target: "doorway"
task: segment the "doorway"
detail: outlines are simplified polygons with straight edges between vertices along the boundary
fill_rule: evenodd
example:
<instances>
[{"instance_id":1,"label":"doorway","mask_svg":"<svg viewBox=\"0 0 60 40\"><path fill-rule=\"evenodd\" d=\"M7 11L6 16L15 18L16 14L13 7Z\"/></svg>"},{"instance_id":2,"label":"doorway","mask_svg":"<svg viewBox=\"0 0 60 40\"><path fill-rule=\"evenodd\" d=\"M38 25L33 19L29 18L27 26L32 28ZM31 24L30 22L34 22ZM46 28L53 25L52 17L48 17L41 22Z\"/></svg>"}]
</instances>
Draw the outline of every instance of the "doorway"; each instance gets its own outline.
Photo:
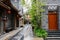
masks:
<instances>
[{"instance_id":1,"label":"doorway","mask_svg":"<svg viewBox=\"0 0 60 40\"><path fill-rule=\"evenodd\" d=\"M48 24L49 28L48 26L49 30L50 31L58 30L58 15L56 11L49 11L48 14Z\"/></svg>"}]
</instances>

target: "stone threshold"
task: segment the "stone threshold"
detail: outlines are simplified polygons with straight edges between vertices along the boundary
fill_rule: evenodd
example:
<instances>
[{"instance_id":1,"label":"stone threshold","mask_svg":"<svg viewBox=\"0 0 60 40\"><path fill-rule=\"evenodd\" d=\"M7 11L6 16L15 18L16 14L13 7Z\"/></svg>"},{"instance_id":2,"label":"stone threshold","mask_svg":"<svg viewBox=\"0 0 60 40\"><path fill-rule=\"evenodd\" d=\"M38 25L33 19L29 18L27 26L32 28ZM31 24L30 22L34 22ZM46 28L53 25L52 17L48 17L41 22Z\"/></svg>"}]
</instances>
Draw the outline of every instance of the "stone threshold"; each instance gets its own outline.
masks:
<instances>
[{"instance_id":1,"label":"stone threshold","mask_svg":"<svg viewBox=\"0 0 60 40\"><path fill-rule=\"evenodd\" d=\"M24 28L17 28L17 29L5 34L0 36L0 40L7 40L18 33L19 32Z\"/></svg>"}]
</instances>

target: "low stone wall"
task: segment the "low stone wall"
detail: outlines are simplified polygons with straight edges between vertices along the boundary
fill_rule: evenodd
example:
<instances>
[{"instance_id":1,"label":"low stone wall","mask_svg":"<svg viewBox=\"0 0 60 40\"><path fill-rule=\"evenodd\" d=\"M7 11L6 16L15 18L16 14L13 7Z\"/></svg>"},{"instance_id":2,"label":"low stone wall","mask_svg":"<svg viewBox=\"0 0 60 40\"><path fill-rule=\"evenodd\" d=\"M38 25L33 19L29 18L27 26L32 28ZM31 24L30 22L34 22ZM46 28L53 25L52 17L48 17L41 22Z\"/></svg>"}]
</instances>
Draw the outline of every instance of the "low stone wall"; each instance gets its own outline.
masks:
<instances>
[{"instance_id":1,"label":"low stone wall","mask_svg":"<svg viewBox=\"0 0 60 40\"><path fill-rule=\"evenodd\" d=\"M10 40L8 39L15 35L24 28L20 28L20 29L15 30L8 33L7 34L7 35L1 38L0 39L1 40Z\"/></svg>"}]
</instances>

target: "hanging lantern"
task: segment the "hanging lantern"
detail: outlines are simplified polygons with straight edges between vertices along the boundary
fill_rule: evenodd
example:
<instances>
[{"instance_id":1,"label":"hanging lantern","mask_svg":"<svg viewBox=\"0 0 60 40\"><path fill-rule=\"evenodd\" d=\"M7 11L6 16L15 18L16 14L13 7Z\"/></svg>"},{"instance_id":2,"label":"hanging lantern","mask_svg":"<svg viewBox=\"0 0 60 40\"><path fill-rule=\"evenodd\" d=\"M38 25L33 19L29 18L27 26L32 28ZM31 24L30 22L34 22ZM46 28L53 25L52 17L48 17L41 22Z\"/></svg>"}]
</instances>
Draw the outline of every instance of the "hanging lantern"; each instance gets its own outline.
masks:
<instances>
[{"instance_id":1,"label":"hanging lantern","mask_svg":"<svg viewBox=\"0 0 60 40\"><path fill-rule=\"evenodd\" d=\"M11 14L11 12L12 11L8 10L8 14Z\"/></svg>"}]
</instances>

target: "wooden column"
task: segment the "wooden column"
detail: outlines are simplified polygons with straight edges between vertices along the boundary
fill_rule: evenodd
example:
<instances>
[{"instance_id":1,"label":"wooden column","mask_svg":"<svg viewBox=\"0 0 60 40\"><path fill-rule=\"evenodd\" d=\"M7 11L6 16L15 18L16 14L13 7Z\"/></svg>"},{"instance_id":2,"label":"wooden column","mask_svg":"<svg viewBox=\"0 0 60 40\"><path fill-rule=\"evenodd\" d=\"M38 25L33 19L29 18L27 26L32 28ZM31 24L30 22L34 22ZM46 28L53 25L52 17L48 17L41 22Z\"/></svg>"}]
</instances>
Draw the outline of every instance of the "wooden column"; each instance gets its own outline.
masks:
<instances>
[{"instance_id":1,"label":"wooden column","mask_svg":"<svg viewBox=\"0 0 60 40\"><path fill-rule=\"evenodd\" d=\"M4 21L4 33L6 30L6 21Z\"/></svg>"},{"instance_id":2,"label":"wooden column","mask_svg":"<svg viewBox=\"0 0 60 40\"><path fill-rule=\"evenodd\" d=\"M6 30L6 26L7 18L6 11L4 11L3 16L4 16L3 21L4 28L3 29L5 33Z\"/></svg>"},{"instance_id":3,"label":"wooden column","mask_svg":"<svg viewBox=\"0 0 60 40\"><path fill-rule=\"evenodd\" d=\"M17 28L16 25L17 27L16 22L16 16L14 16L14 19L15 29Z\"/></svg>"},{"instance_id":4,"label":"wooden column","mask_svg":"<svg viewBox=\"0 0 60 40\"><path fill-rule=\"evenodd\" d=\"M0 35L1 33L1 16L0 18Z\"/></svg>"}]
</instances>

